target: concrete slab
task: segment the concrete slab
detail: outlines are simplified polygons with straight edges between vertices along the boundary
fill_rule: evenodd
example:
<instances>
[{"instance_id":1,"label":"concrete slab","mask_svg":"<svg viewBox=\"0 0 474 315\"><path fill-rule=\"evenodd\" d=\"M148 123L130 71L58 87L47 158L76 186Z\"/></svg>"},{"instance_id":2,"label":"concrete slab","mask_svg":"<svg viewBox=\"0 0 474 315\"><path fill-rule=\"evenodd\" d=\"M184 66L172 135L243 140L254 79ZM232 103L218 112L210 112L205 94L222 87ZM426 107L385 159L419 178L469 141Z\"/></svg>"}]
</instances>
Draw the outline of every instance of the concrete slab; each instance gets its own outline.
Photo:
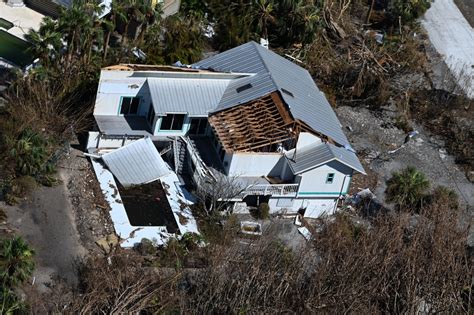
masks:
<instances>
[{"instance_id":1,"label":"concrete slab","mask_svg":"<svg viewBox=\"0 0 474 315\"><path fill-rule=\"evenodd\" d=\"M437 0L432 3L430 8L425 14L421 22L428 34L430 40L438 52L443 56L444 60L458 81L461 87L470 98L474 98L474 30L470 25L456 5L452 0Z\"/></svg>"},{"instance_id":2,"label":"concrete slab","mask_svg":"<svg viewBox=\"0 0 474 315\"><path fill-rule=\"evenodd\" d=\"M31 29L38 30L44 16L41 14L25 6L23 7L13 7L9 6L4 2L0 0L0 17L14 24L14 26L7 32L18 37L24 39L24 35Z\"/></svg>"}]
</instances>

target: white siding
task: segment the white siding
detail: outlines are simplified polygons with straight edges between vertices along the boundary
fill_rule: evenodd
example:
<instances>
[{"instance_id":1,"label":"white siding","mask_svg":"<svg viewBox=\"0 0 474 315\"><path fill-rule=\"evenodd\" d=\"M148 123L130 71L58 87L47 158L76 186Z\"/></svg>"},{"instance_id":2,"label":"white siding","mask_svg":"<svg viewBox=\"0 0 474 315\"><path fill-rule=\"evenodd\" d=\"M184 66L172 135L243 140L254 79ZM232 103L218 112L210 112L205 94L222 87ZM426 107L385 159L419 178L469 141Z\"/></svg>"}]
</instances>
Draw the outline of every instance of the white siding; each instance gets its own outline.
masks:
<instances>
[{"instance_id":1,"label":"white siding","mask_svg":"<svg viewBox=\"0 0 474 315\"><path fill-rule=\"evenodd\" d=\"M348 190L350 183L352 173L351 169L336 161L334 161L317 168L301 174L301 180L298 192L298 197L304 198L313 197L337 197L341 194L345 194ZM327 175L334 172L334 178L332 183L326 183Z\"/></svg>"},{"instance_id":2,"label":"white siding","mask_svg":"<svg viewBox=\"0 0 474 315\"><path fill-rule=\"evenodd\" d=\"M228 175L241 176L266 176L272 173L272 176L280 176L283 167L283 163L277 163L283 158L281 153L234 153L231 155L225 157L228 164Z\"/></svg>"},{"instance_id":3,"label":"white siding","mask_svg":"<svg viewBox=\"0 0 474 315\"><path fill-rule=\"evenodd\" d=\"M270 209L270 213L280 213L293 214L297 213L301 209L306 209L304 215L305 217L316 218L324 214L333 214L335 209L336 201L338 199L332 198L270 198L269 203Z\"/></svg>"},{"instance_id":4,"label":"white siding","mask_svg":"<svg viewBox=\"0 0 474 315\"><path fill-rule=\"evenodd\" d=\"M95 104L94 115L119 115L119 109L122 97L133 97L137 96L141 98L139 109L139 115L146 116L151 102L149 90L145 82L147 81L143 78L129 78L123 79L121 78L104 80L100 82L99 85Z\"/></svg>"},{"instance_id":5,"label":"white siding","mask_svg":"<svg viewBox=\"0 0 474 315\"><path fill-rule=\"evenodd\" d=\"M301 132L299 135L297 144L296 146L297 150L304 147L308 145L313 145L319 143L323 142L322 141L320 138L310 133L306 132Z\"/></svg>"}]
</instances>

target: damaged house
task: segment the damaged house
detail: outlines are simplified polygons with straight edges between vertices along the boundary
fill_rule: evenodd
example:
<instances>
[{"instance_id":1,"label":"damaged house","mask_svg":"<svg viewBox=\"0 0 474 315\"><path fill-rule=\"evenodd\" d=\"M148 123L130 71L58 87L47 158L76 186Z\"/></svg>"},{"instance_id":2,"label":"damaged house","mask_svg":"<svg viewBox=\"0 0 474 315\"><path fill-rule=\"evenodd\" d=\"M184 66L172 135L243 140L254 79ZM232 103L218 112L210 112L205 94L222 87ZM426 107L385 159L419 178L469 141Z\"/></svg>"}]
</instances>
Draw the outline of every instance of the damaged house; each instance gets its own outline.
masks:
<instances>
[{"instance_id":1,"label":"damaged house","mask_svg":"<svg viewBox=\"0 0 474 315\"><path fill-rule=\"evenodd\" d=\"M94 113L98 129L89 133L88 150L94 154L99 154L130 145L142 138L150 139L156 149L157 166L135 182L126 182L134 176L130 172L146 172L149 156L142 151L129 152L130 166L123 165L119 160L114 167L128 167L128 179L123 179L123 171L112 172L122 185L144 183L168 173L165 164L182 187L195 185L203 180L212 180L217 172L237 179L242 191L232 198L235 211L242 211L246 205L267 201L272 212L296 213L303 210L306 217L317 217L324 213L331 213L336 209L339 198L347 193L354 173L366 173L351 147L332 108L307 71L299 66L254 42L250 42L195 63L190 66L157 66L124 64L104 68L101 72ZM134 171L135 164L144 166Z\"/></svg>"}]
</instances>

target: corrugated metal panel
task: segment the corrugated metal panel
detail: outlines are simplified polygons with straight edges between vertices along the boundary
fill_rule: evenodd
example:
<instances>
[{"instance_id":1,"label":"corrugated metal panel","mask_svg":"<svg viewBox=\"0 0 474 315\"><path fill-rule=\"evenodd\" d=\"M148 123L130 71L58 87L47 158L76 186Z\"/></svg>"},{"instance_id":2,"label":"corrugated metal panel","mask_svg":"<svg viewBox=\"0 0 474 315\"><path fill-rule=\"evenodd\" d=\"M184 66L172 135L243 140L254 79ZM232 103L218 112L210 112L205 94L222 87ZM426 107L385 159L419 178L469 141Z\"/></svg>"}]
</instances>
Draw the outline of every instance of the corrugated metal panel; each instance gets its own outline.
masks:
<instances>
[{"instance_id":1,"label":"corrugated metal panel","mask_svg":"<svg viewBox=\"0 0 474 315\"><path fill-rule=\"evenodd\" d=\"M163 115L168 112L182 112L191 115L207 115L209 112L217 107L228 85L231 80L227 79L192 79L176 78L172 79L168 78L148 78L147 80L150 91L151 98L153 103L156 114Z\"/></svg>"},{"instance_id":2,"label":"corrugated metal panel","mask_svg":"<svg viewBox=\"0 0 474 315\"><path fill-rule=\"evenodd\" d=\"M205 69L211 68L218 71L229 72L252 73L261 73L268 72L264 65L258 52L254 47L254 42L247 43L200 61L194 64L193 66Z\"/></svg>"},{"instance_id":3,"label":"corrugated metal panel","mask_svg":"<svg viewBox=\"0 0 474 315\"><path fill-rule=\"evenodd\" d=\"M102 155L102 159L113 174L124 187L148 183L156 180L163 176L168 175L170 172L169 168L161 157L150 138L144 138L122 147L112 152Z\"/></svg>"},{"instance_id":4,"label":"corrugated metal panel","mask_svg":"<svg viewBox=\"0 0 474 315\"><path fill-rule=\"evenodd\" d=\"M334 159L334 155L327 145L323 143L324 144L313 145L309 145L302 148L298 150L293 150L287 153L286 155L289 165L292 170L294 174L299 174L303 172L314 168L330 161Z\"/></svg>"},{"instance_id":5,"label":"corrugated metal panel","mask_svg":"<svg viewBox=\"0 0 474 315\"><path fill-rule=\"evenodd\" d=\"M331 144L327 144L333 153L335 157L335 159L343 163L357 171L361 173L366 175L366 173L357 156L354 152L348 150L342 147L338 147Z\"/></svg>"},{"instance_id":6,"label":"corrugated metal panel","mask_svg":"<svg viewBox=\"0 0 474 315\"><path fill-rule=\"evenodd\" d=\"M280 91L284 89L292 93L293 97L282 92L282 97L289 107L294 118L303 121L315 130L324 134L332 138L341 145L345 145L349 143L341 128L340 123L332 108L324 96L317 87L309 72L275 53L255 43L255 46L261 56L263 61L271 74L273 81Z\"/></svg>"},{"instance_id":7,"label":"corrugated metal panel","mask_svg":"<svg viewBox=\"0 0 474 315\"><path fill-rule=\"evenodd\" d=\"M336 160L361 173L366 174L355 153L342 147L338 147L332 144L326 143L309 145L297 150L295 155L295 150L286 153L288 163L294 174L299 174L310 170L334 160Z\"/></svg>"},{"instance_id":8,"label":"corrugated metal panel","mask_svg":"<svg viewBox=\"0 0 474 315\"><path fill-rule=\"evenodd\" d=\"M265 73L232 81L228 86L218 106L214 111L219 111L239 105L269 94L270 93L275 90L275 88L269 74ZM243 91L237 92L238 88L246 85L251 83L252 87Z\"/></svg>"},{"instance_id":9,"label":"corrugated metal panel","mask_svg":"<svg viewBox=\"0 0 474 315\"><path fill-rule=\"evenodd\" d=\"M237 81L251 83L254 87L242 93L235 93L235 81L230 84L217 110L221 110L244 103L272 92L283 89L291 92L293 96L281 93L284 100L289 107L294 118L302 121L315 130L332 138L341 145L345 145L349 143L341 128L340 123L329 103L317 87L308 71L286 59L254 42L250 42L199 62L193 65L204 68L212 68L219 71L235 72L258 73L258 75L249 78L241 79Z\"/></svg>"},{"instance_id":10,"label":"corrugated metal panel","mask_svg":"<svg viewBox=\"0 0 474 315\"><path fill-rule=\"evenodd\" d=\"M93 115L101 132L106 134L113 135L151 135L151 128L149 124L145 118L140 116L123 116L101 115Z\"/></svg>"}]
</instances>

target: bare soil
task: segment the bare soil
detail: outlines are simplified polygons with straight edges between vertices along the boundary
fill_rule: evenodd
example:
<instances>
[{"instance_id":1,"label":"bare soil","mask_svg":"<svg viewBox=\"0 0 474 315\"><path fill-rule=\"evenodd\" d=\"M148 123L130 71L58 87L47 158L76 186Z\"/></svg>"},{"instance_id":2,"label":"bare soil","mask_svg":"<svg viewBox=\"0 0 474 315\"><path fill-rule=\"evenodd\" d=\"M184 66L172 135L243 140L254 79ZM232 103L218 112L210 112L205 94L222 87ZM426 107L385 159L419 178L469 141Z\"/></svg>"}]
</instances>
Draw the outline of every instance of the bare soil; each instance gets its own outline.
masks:
<instances>
[{"instance_id":1,"label":"bare soil","mask_svg":"<svg viewBox=\"0 0 474 315\"><path fill-rule=\"evenodd\" d=\"M148 184L128 188L118 185L119 192L123 202L130 222L132 226L166 226L168 233L175 233L179 230L173 214L172 210L166 197L165 192L160 182L156 181Z\"/></svg>"},{"instance_id":2,"label":"bare soil","mask_svg":"<svg viewBox=\"0 0 474 315\"><path fill-rule=\"evenodd\" d=\"M472 0L454 0L455 3L464 16L471 26L472 27L474 28L474 1Z\"/></svg>"},{"instance_id":3,"label":"bare soil","mask_svg":"<svg viewBox=\"0 0 474 315\"><path fill-rule=\"evenodd\" d=\"M411 120L412 127L420 133L403 146L407 134L393 125L398 111L394 108L386 107L379 111L372 111L363 107L349 107L345 106L335 109L343 127L350 126L351 131L346 130L347 135L365 165L368 172L374 174L378 177L374 192L379 200L384 200L385 183L391 176L392 172L397 171L407 166L413 166L426 174L433 186L442 185L453 189L459 196L460 202L466 206L474 206L473 184L468 181L463 170L455 162L455 157L449 154L445 148L445 141L439 136L433 135L421 126ZM353 189L374 188L373 183L362 180L359 183L356 178ZM401 148L393 153L389 152Z\"/></svg>"}]
</instances>

